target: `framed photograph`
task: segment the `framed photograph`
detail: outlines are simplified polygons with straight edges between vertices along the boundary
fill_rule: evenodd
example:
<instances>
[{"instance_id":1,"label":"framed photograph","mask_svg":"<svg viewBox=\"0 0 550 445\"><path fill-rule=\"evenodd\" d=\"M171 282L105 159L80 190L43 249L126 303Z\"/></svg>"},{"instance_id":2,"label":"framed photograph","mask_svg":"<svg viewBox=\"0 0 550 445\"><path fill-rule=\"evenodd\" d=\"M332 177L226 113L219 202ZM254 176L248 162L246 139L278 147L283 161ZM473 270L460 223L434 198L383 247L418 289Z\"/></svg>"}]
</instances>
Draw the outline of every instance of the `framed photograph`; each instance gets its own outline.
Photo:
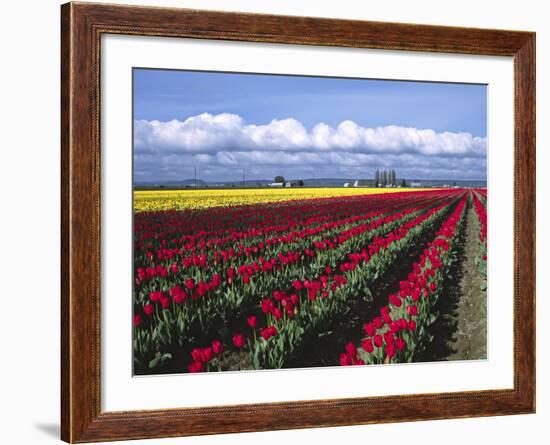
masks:
<instances>
[{"instance_id":1,"label":"framed photograph","mask_svg":"<svg viewBox=\"0 0 550 445\"><path fill-rule=\"evenodd\" d=\"M62 439L70 443L527 413L535 412L535 33L524 32L67 2L62 8L62 248Z\"/></svg>"}]
</instances>

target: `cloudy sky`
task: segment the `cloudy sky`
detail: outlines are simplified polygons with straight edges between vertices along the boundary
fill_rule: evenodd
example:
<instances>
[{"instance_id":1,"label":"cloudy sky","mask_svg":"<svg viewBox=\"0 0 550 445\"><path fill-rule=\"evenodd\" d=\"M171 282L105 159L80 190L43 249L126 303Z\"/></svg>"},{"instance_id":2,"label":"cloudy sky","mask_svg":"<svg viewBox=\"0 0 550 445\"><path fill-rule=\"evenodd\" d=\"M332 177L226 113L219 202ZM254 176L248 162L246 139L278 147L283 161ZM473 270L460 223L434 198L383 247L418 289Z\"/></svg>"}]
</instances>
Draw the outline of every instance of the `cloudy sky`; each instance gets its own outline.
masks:
<instances>
[{"instance_id":1,"label":"cloudy sky","mask_svg":"<svg viewBox=\"0 0 550 445\"><path fill-rule=\"evenodd\" d=\"M376 169L395 169L399 178L420 179L486 179L487 115L486 86L477 85L265 75L134 69L134 178L137 183L175 181L191 178L195 167L199 178L209 181L243 179L243 169L246 179L272 179L277 174L288 179L329 178L372 178Z\"/></svg>"}]
</instances>

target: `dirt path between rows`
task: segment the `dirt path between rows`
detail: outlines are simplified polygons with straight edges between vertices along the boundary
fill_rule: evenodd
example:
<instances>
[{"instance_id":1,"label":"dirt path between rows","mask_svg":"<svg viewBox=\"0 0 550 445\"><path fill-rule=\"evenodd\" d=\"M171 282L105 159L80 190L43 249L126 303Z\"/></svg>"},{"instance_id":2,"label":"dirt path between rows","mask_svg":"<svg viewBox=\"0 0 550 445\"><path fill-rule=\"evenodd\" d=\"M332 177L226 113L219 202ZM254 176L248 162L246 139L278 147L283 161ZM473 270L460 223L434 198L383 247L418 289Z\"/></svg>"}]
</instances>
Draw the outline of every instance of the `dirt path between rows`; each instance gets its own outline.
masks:
<instances>
[{"instance_id":1,"label":"dirt path between rows","mask_svg":"<svg viewBox=\"0 0 550 445\"><path fill-rule=\"evenodd\" d=\"M456 360L473 360L486 358L486 291L482 290L483 278L475 262L478 245L478 229L476 215L470 198L468 203L466 219L456 246L456 261L451 267L444 282L444 291L433 309L440 315L430 328L430 333L433 339L424 351L419 352L415 360L421 362Z\"/></svg>"},{"instance_id":2,"label":"dirt path between rows","mask_svg":"<svg viewBox=\"0 0 550 445\"><path fill-rule=\"evenodd\" d=\"M470 201L468 209L464 245L464 259L462 269L462 277L460 281L460 298L456 310L457 331L455 339L450 346L455 352L449 356L447 360L463 360L484 359L487 355L487 315L486 310L487 300L486 291L482 289L484 279L477 266L475 260L478 249L478 239L479 235L475 212Z\"/></svg>"}]
</instances>

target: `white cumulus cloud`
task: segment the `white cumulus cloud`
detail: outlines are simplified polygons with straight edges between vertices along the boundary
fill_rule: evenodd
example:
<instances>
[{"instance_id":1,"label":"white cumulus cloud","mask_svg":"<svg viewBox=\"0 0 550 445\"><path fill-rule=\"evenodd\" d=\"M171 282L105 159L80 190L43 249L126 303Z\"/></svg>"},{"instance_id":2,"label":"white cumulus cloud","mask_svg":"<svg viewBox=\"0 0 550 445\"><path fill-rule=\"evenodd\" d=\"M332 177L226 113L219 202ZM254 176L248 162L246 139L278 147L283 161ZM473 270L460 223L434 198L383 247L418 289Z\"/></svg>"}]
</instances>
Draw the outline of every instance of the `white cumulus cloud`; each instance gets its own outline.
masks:
<instances>
[{"instance_id":1,"label":"white cumulus cloud","mask_svg":"<svg viewBox=\"0 0 550 445\"><path fill-rule=\"evenodd\" d=\"M210 154L216 156L223 163L236 163L235 153L254 152L280 152L312 153L333 152L376 154L416 154L424 156L453 157L470 157L481 158L486 156L487 139L474 136L469 133L437 132L430 129L422 129L403 127L393 125L373 128L363 127L350 120L344 121L334 128L320 122L309 130L300 122L292 118L272 121L265 125L248 124L239 115L224 113L215 115L204 113L199 115L190 117L182 121L174 120L168 122L137 120L134 127L134 146L137 154L156 154L161 156L171 154L189 155L196 154ZM289 162L295 159L290 155Z\"/></svg>"}]
</instances>

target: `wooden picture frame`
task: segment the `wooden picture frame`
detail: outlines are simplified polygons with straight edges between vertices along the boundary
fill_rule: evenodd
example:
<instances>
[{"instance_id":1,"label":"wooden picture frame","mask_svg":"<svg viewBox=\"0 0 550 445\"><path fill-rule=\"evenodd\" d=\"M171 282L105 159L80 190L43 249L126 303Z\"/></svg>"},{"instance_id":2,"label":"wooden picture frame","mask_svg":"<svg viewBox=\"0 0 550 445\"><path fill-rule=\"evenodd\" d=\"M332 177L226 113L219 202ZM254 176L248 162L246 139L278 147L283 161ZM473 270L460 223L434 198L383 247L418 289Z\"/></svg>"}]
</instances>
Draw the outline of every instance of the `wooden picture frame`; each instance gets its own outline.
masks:
<instances>
[{"instance_id":1,"label":"wooden picture frame","mask_svg":"<svg viewBox=\"0 0 550 445\"><path fill-rule=\"evenodd\" d=\"M68 3L61 7L61 113L61 203L62 238L61 251L61 330L62 334L61 375L61 438L69 443L331 426L530 413L535 412L535 34L528 32L461 28L328 19L82 3ZM256 404L218 407L119 412L102 412L100 401L100 198L100 73L101 39L102 34L117 34L311 45L506 56L514 57L515 81L514 304L514 389Z\"/></svg>"}]
</instances>

